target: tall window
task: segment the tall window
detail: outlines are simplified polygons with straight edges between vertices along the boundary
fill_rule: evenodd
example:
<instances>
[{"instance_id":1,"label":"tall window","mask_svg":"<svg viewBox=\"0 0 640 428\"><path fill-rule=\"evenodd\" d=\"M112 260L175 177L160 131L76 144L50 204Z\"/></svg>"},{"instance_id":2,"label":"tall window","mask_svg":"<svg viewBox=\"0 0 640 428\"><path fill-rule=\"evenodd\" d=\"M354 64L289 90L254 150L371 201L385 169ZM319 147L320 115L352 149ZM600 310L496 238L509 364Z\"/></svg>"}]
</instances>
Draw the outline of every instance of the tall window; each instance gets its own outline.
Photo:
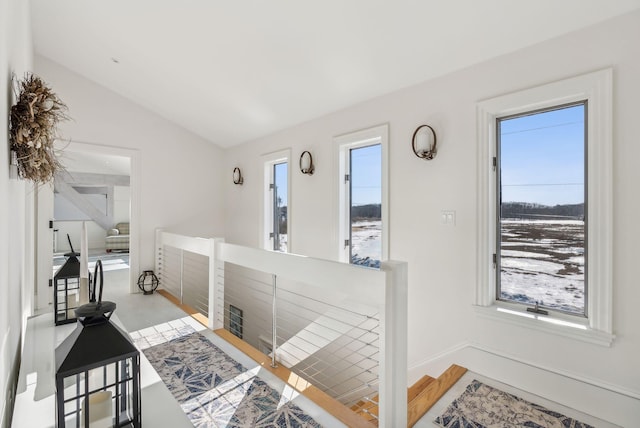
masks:
<instances>
[{"instance_id":1,"label":"tall window","mask_svg":"<svg viewBox=\"0 0 640 428\"><path fill-rule=\"evenodd\" d=\"M339 173L340 185L339 195L340 199L340 252L342 261L368 267L379 268L382 260L386 259L388 246L386 232L387 202L386 193L386 172L387 164L385 156L388 131L386 125L336 138L340 161L340 169Z\"/></svg>"},{"instance_id":2,"label":"tall window","mask_svg":"<svg viewBox=\"0 0 640 428\"><path fill-rule=\"evenodd\" d=\"M288 252L290 248L290 236L288 226L290 216L289 201L289 160L288 151L284 151L266 157L265 166L265 194L263 232L263 236L264 248L276 251Z\"/></svg>"},{"instance_id":3,"label":"tall window","mask_svg":"<svg viewBox=\"0 0 640 428\"><path fill-rule=\"evenodd\" d=\"M476 305L478 313L498 320L608 346L613 339L612 270L612 69L607 69L492 98L478 104L477 216L478 220Z\"/></svg>"},{"instance_id":4,"label":"tall window","mask_svg":"<svg viewBox=\"0 0 640 428\"><path fill-rule=\"evenodd\" d=\"M496 178L498 196L497 200L496 279L497 299L525 304L538 313L555 310L586 317L587 290L585 286L587 279L585 229L587 214L585 207L586 186L585 179L585 157L586 143L585 134L587 106L586 101L575 104L559 106L539 111L527 112L497 119Z\"/></svg>"}]
</instances>

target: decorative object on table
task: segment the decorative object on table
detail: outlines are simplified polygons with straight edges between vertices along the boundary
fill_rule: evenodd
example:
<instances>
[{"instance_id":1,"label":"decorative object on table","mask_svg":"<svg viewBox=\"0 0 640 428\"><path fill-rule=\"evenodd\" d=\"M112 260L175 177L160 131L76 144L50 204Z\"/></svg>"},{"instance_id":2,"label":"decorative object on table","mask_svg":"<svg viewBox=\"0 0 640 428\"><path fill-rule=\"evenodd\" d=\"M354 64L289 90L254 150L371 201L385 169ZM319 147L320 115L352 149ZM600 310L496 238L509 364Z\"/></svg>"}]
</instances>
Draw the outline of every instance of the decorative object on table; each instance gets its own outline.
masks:
<instances>
[{"instance_id":1,"label":"decorative object on table","mask_svg":"<svg viewBox=\"0 0 640 428\"><path fill-rule=\"evenodd\" d=\"M236 167L235 167L233 171L233 183L237 185L242 185L243 183L243 177L240 168Z\"/></svg>"},{"instance_id":2,"label":"decorative object on table","mask_svg":"<svg viewBox=\"0 0 640 428\"><path fill-rule=\"evenodd\" d=\"M41 78L29 73L23 80L19 82L16 95L17 101L11 108L9 139L12 153L15 152L18 176L38 184L52 181L56 173L63 169L55 154L54 143L59 134L57 129L59 122L68 119L66 106Z\"/></svg>"},{"instance_id":3,"label":"decorative object on table","mask_svg":"<svg viewBox=\"0 0 640 428\"><path fill-rule=\"evenodd\" d=\"M300 171L304 174L309 175L313 175L315 168L313 162L312 154L308 151L303 151L300 157L299 164Z\"/></svg>"},{"instance_id":4,"label":"decorative object on table","mask_svg":"<svg viewBox=\"0 0 640 428\"><path fill-rule=\"evenodd\" d=\"M437 153L437 138L434 129L428 125L421 125L414 131L412 139L412 149L415 155L420 158L426 160L432 160Z\"/></svg>"},{"instance_id":5,"label":"decorative object on table","mask_svg":"<svg viewBox=\"0 0 640 428\"><path fill-rule=\"evenodd\" d=\"M56 427L89 427L93 428L112 427L141 427L140 353L127 334L109 320L116 308L115 302L102 301L103 283L102 262L98 260L95 268L91 293L91 302L76 309L76 316L79 321L77 328L55 349L56 376ZM99 294L96 300L99 279Z\"/></svg>"},{"instance_id":6,"label":"decorative object on table","mask_svg":"<svg viewBox=\"0 0 640 428\"><path fill-rule=\"evenodd\" d=\"M76 318L74 310L83 304L87 302L88 289L83 289L80 278L81 264L77 257L81 254L74 251L69 234L67 236L71 252L65 253L66 261L58 270L54 276L54 317L55 325L60 325L75 322Z\"/></svg>"},{"instance_id":7,"label":"decorative object on table","mask_svg":"<svg viewBox=\"0 0 640 428\"><path fill-rule=\"evenodd\" d=\"M159 281L153 270L145 270L139 277L137 283L139 288L145 295L149 294L153 294L153 292L158 288Z\"/></svg>"},{"instance_id":8,"label":"decorative object on table","mask_svg":"<svg viewBox=\"0 0 640 428\"><path fill-rule=\"evenodd\" d=\"M457 427L479 427L483 426L518 427L556 427L593 428L592 426L563 415L557 412L492 387L474 379L466 388L464 392L434 421L438 425L446 428Z\"/></svg>"}]
</instances>

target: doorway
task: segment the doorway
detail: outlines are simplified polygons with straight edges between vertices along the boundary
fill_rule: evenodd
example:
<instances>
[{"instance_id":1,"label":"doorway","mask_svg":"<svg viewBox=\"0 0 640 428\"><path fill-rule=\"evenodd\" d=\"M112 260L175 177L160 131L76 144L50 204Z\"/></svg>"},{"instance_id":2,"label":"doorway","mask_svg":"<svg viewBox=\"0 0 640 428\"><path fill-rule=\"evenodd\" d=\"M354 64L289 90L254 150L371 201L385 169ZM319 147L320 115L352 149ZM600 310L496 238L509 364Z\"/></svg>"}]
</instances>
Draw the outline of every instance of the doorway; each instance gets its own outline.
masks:
<instances>
[{"instance_id":1,"label":"doorway","mask_svg":"<svg viewBox=\"0 0 640 428\"><path fill-rule=\"evenodd\" d=\"M56 181L55 186L47 185L39 187L37 201L37 247L36 256L37 274L35 295L36 313L47 312L53 303L53 287L49 286L56 269L65 262L65 255L73 250L79 253L83 224L86 232L90 273L97 259L102 259L104 269L119 270L119 274L128 282L130 292L137 292L136 282L138 269L139 201L138 176L138 152L134 150L77 142L73 141L67 145L61 153L60 159L66 170ZM116 245L106 237L119 234Z\"/></svg>"}]
</instances>

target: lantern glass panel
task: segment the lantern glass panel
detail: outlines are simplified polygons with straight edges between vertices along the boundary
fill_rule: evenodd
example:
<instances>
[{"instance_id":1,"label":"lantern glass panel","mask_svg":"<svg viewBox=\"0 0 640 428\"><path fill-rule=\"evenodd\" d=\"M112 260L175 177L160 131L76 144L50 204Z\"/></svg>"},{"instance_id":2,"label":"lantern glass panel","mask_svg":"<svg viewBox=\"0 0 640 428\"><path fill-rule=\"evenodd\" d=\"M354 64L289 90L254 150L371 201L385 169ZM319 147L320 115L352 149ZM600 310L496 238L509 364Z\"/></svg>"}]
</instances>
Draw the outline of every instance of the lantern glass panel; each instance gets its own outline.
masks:
<instances>
[{"instance_id":1,"label":"lantern glass panel","mask_svg":"<svg viewBox=\"0 0 640 428\"><path fill-rule=\"evenodd\" d=\"M56 324L62 324L76 321L74 310L82 304L80 297L80 280L79 276L74 278L64 278L56 280L56 287L55 291L56 295Z\"/></svg>"},{"instance_id":2,"label":"lantern glass panel","mask_svg":"<svg viewBox=\"0 0 640 428\"><path fill-rule=\"evenodd\" d=\"M92 427L141 427L140 372L140 354L126 334L110 322L97 325L78 327L56 350L56 363L58 367L56 375L57 407L57 427Z\"/></svg>"}]
</instances>

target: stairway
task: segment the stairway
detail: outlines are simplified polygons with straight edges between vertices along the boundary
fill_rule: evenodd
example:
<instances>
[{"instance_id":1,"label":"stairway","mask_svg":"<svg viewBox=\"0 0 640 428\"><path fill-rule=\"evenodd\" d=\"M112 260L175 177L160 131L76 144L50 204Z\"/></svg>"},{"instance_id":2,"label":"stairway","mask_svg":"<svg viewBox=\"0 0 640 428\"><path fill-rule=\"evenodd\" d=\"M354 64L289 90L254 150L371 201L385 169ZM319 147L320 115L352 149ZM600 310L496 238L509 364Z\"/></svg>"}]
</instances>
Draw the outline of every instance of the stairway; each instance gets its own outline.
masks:
<instances>
[{"instance_id":1,"label":"stairway","mask_svg":"<svg viewBox=\"0 0 640 428\"><path fill-rule=\"evenodd\" d=\"M408 427L412 427L465 373L467 369L456 365L452 365L437 378L435 378L425 375L410 387L407 392L408 412ZM351 407L351 410L369 422L373 424L377 425L378 407L378 395L370 399L360 401Z\"/></svg>"}]
</instances>

